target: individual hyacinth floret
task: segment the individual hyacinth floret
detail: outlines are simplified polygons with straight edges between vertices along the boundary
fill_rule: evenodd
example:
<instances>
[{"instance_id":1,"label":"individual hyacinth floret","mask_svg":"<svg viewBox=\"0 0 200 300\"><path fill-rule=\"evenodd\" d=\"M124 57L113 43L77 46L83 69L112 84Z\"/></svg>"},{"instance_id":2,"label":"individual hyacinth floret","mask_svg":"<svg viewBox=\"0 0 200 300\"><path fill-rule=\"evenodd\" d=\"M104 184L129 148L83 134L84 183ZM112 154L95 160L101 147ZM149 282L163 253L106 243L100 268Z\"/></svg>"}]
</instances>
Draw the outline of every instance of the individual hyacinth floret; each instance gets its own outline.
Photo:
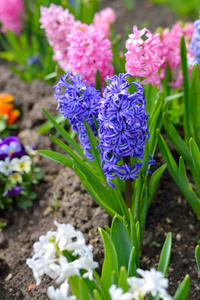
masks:
<instances>
[{"instance_id":1,"label":"individual hyacinth floret","mask_svg":"<svg viewBox=\"0 0 200 300\"><path fill-rule=\"evenodd\" d=\"M62 285L70 277L76 275L81 276L80 270L85 270L85 272L82 276L85 278L89 278L89 280L93 280L93 270L98 267L98 263L93 260L93 256L92 252L93 248L91 245L87 246L83 235L80 231L76 231L72 225L68 224L61 224L55 221L55 225L57 226L57 231L49 231L46 235L42 235L39 239L40 240L33 245L34 250L34 254L32 258L27 259L27 264L32 270L36 281L36 285L39 285L41 282L41 277L45 274L54 279L57 274L55 282L57 284L62 284L60 290L56 290L55 291L53 287L49 287L47 291L48 296L53 299L54 295L59 294L63 295L68 292L68 285ZM74 257L70 260L66 255L66 252L67 252Z\"/></svg>"},{"instance_id":2,"label":"individual hyacinth floret","mask_svg":"<svg viewBox=\"0 0 200 300\"><path fill-rule=\"evenodd\" d=\"M119 76L115 75L109 79L112 82L106 86L100 105L98 118L99 124L99 131L100 145L98 145L101 157L101 165L107 180L108 184L114 187L113 183L109 181L117 176L122 180L134 179L138 177L139 169L141 168L145 145L145 138L149 139L149 132L147 124L148 118L145 108L146 101L143 95L143 89L140 83L131 83L136 86L136 90L134 94L132 94L127 90L131 85L125 78L130 74L119 74ZM148 164L153 164L154 162L152 158Z\"/></svg>"},{"instance_id":3,"label":"individual hyacinth floret","mask_svg":"<svg viewBox=\"0 0 200 300\"><path fill-rule=\"evenodd\" d=\"M195 65L193 64L198 63L200 66L200 18L194 22L194 29L192 39L190 44L189 47L190 50L193 51L193 55L189 60L189 64L191 65Z\"/></svg>"},{"instance_id":4,"label":"individual hyacinth floret","mask_svg":"<svg viewBox=\"0 0 200 300\"><path fill-rule=\"evenodd\" d=\"M55 95L54 95L57 100L57 108L65 118L68 118L74 132L77 132L84 151L84 153L89 160L94 160L93 155L91 152L91 146L85 129L84 120L88 123L96 136L97 136L97 132L95 124L93 118L97 118L98 114L98 107L100 99L100 92L93 87L92 82L90 85L86 85L86 80L83 80L84 76L75 75L67 73L63 76L61 76L59 81L55 87ZM61 90L64 88L64 91Z\"/></svg>"}]
</instances>

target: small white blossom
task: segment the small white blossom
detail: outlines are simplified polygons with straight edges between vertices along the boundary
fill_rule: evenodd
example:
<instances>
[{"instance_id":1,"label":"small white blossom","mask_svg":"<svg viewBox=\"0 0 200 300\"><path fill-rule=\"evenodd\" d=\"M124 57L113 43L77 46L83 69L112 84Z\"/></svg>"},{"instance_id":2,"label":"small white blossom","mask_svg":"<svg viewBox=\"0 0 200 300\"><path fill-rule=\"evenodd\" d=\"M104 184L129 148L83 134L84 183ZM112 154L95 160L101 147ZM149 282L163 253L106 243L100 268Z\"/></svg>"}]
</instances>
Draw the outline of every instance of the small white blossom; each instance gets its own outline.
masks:
<instances>
[{"instance_id":1,"label":"small white blossom","mask_svg":"<svg viewBox=\"0 0 200 300\"><path fill-rule=\"evenodd\" d=\"M109 293L111 297L111 300L131 300L135 299L133 298L133 294L129 292L123 294L123 289L121 288L117 288L117 286L115 285L111 285L111 287L109 289Z\"/></svg>"},{"instance_id":2,"label":"small white blossom","mask_svg":"<svg viewBox=\"0 0 200 300\"><path fill-rule=\"evenodd\" d=\"M41 277L45 274L53 278L57 266L55 263L56 254L53 243L49 242L49 238L54 237L56 233L57 232L47 232L47 234L45 235L40 236L39 241L33 244L34 252L34 254L32 258L27 259L26 264L32 269L34 277L36 281L36 285L39 285L41 282Z\"/></svg>"},{"instance_id":3,"label":"small white blossom","mask_svg":"<svg viewBox=\"0 0 200 300\"><path fill-rule=\"evenodd\" d=\"M12 184L21 183L22 181L22 175L20 173L16 172L15 172L11 174L10 174L8 178L8 179Z\"/></svg>"},{"instance_id":4,"label":"small white blossom","mask_svg":"<svg viewBox=\"0 0 200 300\"><path fill-rule=\"evenodd\" d=\"M56 238L56 241L60 250L66 250L64 249L71 251L76 251L79 255L82 250L83 252L86 247L85 240L83 235L82 232L78 231L77 232L71 224L61 224L56 221L53 223L57 226L58 230Z\"/></svg>"},{"instance_id":5,"label":"small white blossom","mask_svg":"<svg viewBox=\"0 0 200 300\"><path fill-rule=\"evenodd\" d=\"M16 171L22 173L26 173L30 172L31 168L32 162L31 158L27 155L25 155L20 158L13 158L11 161L11 167L13 171Z\"/></svg>"},{"instance_id":6,"label":"small white blossom","mask_svg":"<svg viewBox=\"0 0 200 300\"><path fill-rule=\"evenodd\" d=\"M47 295L50 299L55 300L76 300L76 296L68 296L69 284L66 282L62 283L59 289L54 289L54 287L52 286L48 287L47 291Z\"/></svg>"},{"instance_id":7,"label":"small white blossom","mask_svg":"<svg viewBox=\"0 0 200 300\"><path fill-rule=\"evenodd\" d=\"M68 278L74 275L80 276L80 272L78 266L76 266L76 264L77 260L74 261L69 263L66 257L62 255L61 255L59 259L59 265L57 265L57 267L55 271L57 275L59 275L57 279L55 281L56 284L61 284L59 283L63 282Z\"/></svg>"},{"instance_id":8,"label":"small white blossom","mask_svg":"<svg viewBox=\"0 0 200 300\"><path fill-rule=\"evenodd\" d=\"M171 300L173 298L167 294L166 288L168 287L168 279L164 278L164 277L163 273L152 268L149 272L148 270L145 271L141 269L137 269L137 273L143 278L138 278L134 277L128 278L127 281L131 288L130 290L134 292L138 291L141 296L143 296L149 293L151 293L153 297L159 295L160 298L167 300Z\"/></svg>"},{"instance_id":9,"label":"small white blossom","mask_svg":"<svg viewBox=\"0 0 200 300\"><path fill-rule=\"evenodd\" d=\"M12 169L10 161L10 158L8 157L6 157L4 161L0 161L0 172L5 175L8 176L12 173Z\"/></svg>"},{"instance_id":10,"label":"small white blossom","mask_svg":"<svg viewBox=\"0 0 200 300\"><path fill-rule=\"evenodd\" d=\"M93 280L93 269L97 268L98 267L98 263L93 260L93 256L92 252L93 250L93 246L91 245L89 245L86 250L84 255L82 255L79 259L75 261L77 267L78 265L79 269L87 270L89 272L86 272L83 276L83 278L89 278L89 280Z\"/></svg>"}]
</instances>

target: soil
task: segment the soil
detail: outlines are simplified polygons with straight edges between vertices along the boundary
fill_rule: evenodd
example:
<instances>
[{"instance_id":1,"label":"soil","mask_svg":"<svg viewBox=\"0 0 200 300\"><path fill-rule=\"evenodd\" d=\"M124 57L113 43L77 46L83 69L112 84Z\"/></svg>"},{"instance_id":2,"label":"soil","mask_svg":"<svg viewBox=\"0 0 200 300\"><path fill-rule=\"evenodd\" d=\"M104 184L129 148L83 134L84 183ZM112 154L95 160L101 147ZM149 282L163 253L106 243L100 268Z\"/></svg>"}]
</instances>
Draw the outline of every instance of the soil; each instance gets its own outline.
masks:
<instances>
[{"instance_id":1,"label":"soil","mask_svg":"<svg viewBox=\"0 0 200 300\"><path fill-rule=\"evenodd\" d=\"M109 225L109 216L99 207L95 203L85 190L73 171L43 157L37 155L34 162L43 169L44 179L37 185L32 188L39 194L32 208L21 210L16 207L10 212L0 210L0 222L6 222L7 226L0 230L0 300L27 300L31 299L38 300L47 300L46 289L50 282L49 277L44 277L40 286L29 290L29 286L35 283L32 272L26 264L26 259L32 256L33 243L37 241L39 236L54 228L54 220L64 223L70 223L78 230L83 232L87 243L93 245L94 258L101 266L103 261L103 246L97 228ZM162 245L168 232L172 232L173 241L171 258L167 276L170 281L169 292L172 296L187 273L191 277L191 287L188 299L200 299L199 277L195 260L195 249L200 237L200 225L198 220L167 171L162 176L156 195L148 212L147 220L140 266L145 269L157 267ZM14 102L22 111L19 123L19 131L18 136L23 144L33 145L38 149L49 149L59 151L51 141L47 133L43 135L38 135L37 130L46 120L41 108L43 107L53 115L56 115L56 104L51 87L47 83L35 80L31 83L24 82L16 75L11 72L6 64L1 61L0 70L0 93L11 93L14 97ZM170 26L176 21L176 17L169 11L147 2L134 0L135 6L134 11L126 11L123 5L123 1L102 1L102 6L111 6L115 8L117 15L116 30L122 34L121 28L126 24L133 25L142 25L144 21L149 22L152 31L158 26ZM158 151L156 155L157 166L164 163ZM53 193L55 193L60 203L60 207L56 207ZM178 158L176 151L172 152Z\"/></svg>"}]
</instances>

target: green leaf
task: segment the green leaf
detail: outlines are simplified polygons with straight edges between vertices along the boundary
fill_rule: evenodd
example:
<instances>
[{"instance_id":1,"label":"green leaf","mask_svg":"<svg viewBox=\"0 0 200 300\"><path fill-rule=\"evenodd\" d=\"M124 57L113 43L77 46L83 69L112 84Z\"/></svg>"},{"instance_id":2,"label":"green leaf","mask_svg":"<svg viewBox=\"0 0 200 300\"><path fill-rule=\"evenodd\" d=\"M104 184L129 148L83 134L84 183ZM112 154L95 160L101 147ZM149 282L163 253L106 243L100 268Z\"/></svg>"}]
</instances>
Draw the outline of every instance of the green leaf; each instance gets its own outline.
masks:
<instances>
[{"instance_id":1,"label":"green leaf","mask_svg":"<svg viewBox=\"0 0 200 300\"><path fill-rule=\"evenodd\" d=\"M63 127L59 125L49 113L44 109L43 110L43 111L46 116L54 126L56 129L67 142L70 145L74 148L76 152L80 154L84 159L86 159L85 154L84 156L82 148L70 137L70 136Z\"/></svg>"},{"instance_id":2,"label":"green leaf","mask_svg":"<svg viewBox=\"0 0 200 300\"><path fill-rule=\"evenodd\" d=\"M200 182L200 153L199 149L194 139L192 138L190 138L189 143L189 148L192 159L193 164L196 172L197 178L198 176L198 181Z\"/></svg>"},{"instance_id":3,"label":"green leaf","mask_svg":"<svg viewBox=\"0 0 200 300\"><path fill-rule=\"evenodd\" d=\"M54 127L54 126L51 121L48 121L46 122L40 126L38 130L37 129L37 133L42 134L46 132L52 128ZM60 123L64 120L64 116L61 114L56 115L54 118L53 116L54 120L58 123Z\"/></svg>"},{"instance_id":4,"label":"green leaf","mask_svg":"<svg viewBox=\"0 0 200 300\"><path fill-rule=\"evenodd\" d=\"M79 279L79 292L80 300L90 300L90 297L89 297L85 281L84 280L81 276Z\"/></svg>"},{"instance_id":5,"label":"green leaf","mask_svg":"<svg viewBox=\"0 0 200 300\"><path fill-rule=\"evenodd\" d=\"M118 266L120 269L123 265L128 271L128 264L131 250L131 246L127 232L124 226L120 220L115 216L112 223L111 228L111 238L116 250L118 259Z\"/></svg>"},{"instance_id":6,"label":"green leaf","mask_svg":"<svg viewBox=\"0 0 200 300\"><path fill-rule=\"evenodd\" d=\"M88 180L88 178L76 167L74 167L74 170L84 186L88 192L97 203L99 205L113 217L116 215L118 216L121 221L122 219L122 218L120 214L114 210L113 209L112 204L110 207L106 202L104 197L103 199L98 196L95 189L92 186Z\"/></svg>"},{"instance_id":7,"label":"green leaf","mask_svg":"<svg viewBox=\"0 0 200 300\"><path fill-rule=\"evenodd\" d=\"M161 177L165 170L167 166L166 164L160 167L151 175L150 180L148 187L148 207L149 207L152 201L152 199L153 199L159 183Z\"/></svg>"},{"instance_id":8,"label":"green leaf","mask_svg":"<svg viewBox=\"0 0 200 300\"><path fill-rule=\"evenodd\" d=\"M195 255L197 266L197 267L200 274L200 247L198 244L195 249Z\"/></svg>"},{"instance_id":9,"label":"green leaf","mask_svg":"<svg viewBox=\"0 0 200 300\"><path fill-rule=\"evenodd\" d=\"M128 266L128 277L131 277L136 275L136 271L135 256L135 247L132 247L131 252L129 259Z\"/></svg>"},{"instance_id":10,"label":"green leaf","mask_svg":"<svg viewBox=\"0 0 200 300\"><path fill-rule=\"evenodd\" d=\"M174 298L173 296L173 300L186 300L190 289L190 279L189 275L186 275L184 279L180 285L179 286L176 292Z\"/></svg>"},{"instance_id":11,"label":"green leaf","mask_svg":"<svg viewBox=\"0 0 200 300\"><path fill-rule=\"evenodd\" d=\"M101 78L99 70L97 68L95 79L95 88L101 92Z\"/></svg>"},{"instance_id":12,"label":"green leaf","mask_svg":"<svg viewBox=\"0 0 200 300\"><path fill-rule=\"evenodd\" d=\"M93 291L94 299L95 300L104 300L104 298L99 294L100 293L96 290Z\"/></svg>"},{"instance_id":13,"label":"green leaf","mask_svg":"<svg viewBox=\"0 0 200 300\"><path fill-rule=\"evenodd\" d=\"M48 150L37 150L37 152L43 156L53 160L66 166L71 168L72 169L74 165L75 162L67 157L54 151Z\"/></svg>"},{"instance_id":14,"label":"green leaf","mask_svg":"<svg viewBox=\"0 0 200 300\"><path fill-rule=\"evenodd\" d=\"M157 270L160 271L166 276L167 271L171 254L172 240L172 234L170 233L168 233L163 247L162 250L160 257L158 268Z\"/></svg>"},{"instance_id":15,"label":"green leaf","mask_svg":"<svg viewBox=\"0 0 200 300\"><path fill-rule=\"evenodd\" d=\"M191 165L191 159L190 152L188 147L181 137L178 133L174 126L170 120L166 113L164 113L164 119L163 117L164 122L163 122L165 129L166 132L171 142L172 142L176 149L179 154L182 155L187 164Z\"/></svg>"},{"instance_id":16,"label":"green leaf","mask_svg":"<svg viewBox=\"0 0 200 300\"><path fill-rule=\"evenodd\" d=\"M120 269L118 281L118 285L117 286L123 289L124 293L128 291L127 275L127 269L125 267L121 267Z\"/></svg>"},{"instance_id":17,"label":"green leaf","mask_svg":"<svg viewBox=\"0 0 200 300\"><path fill-rule=\"evenodd\" d=\"M193 67L192 69L190 81L190 89L189 93L190 99L189 98L190 108L190 121L192 125L192 135L194 138L198 146L200 147L200 122L199 118L200 114L200 83L199 66L197 62Z\"/></svg>"},{"instance_id":18,"label":"green leaf","mask_svg":"<svg viewBox=\"0 0 200 300\"><path fill-rule=\"evenodd\" d=\"M118 262L116 250L114 245L110 237L107 232L106 233L103 229L99 228L99 231L103 241L105 252L104 256L104 260L102 270L102 282L106 289L108 290L110 287L112 283L111 280L111 276L113 271L115 272L114 279L114 280L117 285L118 273Z\"/></svg>"},{"instance_id":19,"label":"green leaf","mask_svg":"<svg viewBox=\"0 0 200 300\"><path fill-rule=\"evenodd\" d=\"M191 136L190 119L190 115L191 115L190 111L189 98L189 83L188 74L187 55L187 51L185 43L184 36L182 35L180 43L180 50L181 62L183 78L183 85L184 97L183 96L184 103L184 138L187 144L188 144L190 136Z\"/></svg>"}]
</instances>

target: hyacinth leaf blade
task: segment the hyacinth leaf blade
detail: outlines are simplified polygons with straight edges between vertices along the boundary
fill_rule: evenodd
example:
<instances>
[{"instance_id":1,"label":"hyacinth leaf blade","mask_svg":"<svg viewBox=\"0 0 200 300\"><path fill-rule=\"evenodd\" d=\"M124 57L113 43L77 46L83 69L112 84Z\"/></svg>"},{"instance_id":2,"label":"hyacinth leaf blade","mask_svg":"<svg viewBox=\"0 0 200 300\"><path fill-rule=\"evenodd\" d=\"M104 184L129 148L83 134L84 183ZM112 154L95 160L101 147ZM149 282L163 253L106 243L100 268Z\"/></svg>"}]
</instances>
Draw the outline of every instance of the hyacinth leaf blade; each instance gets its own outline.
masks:
<instances>
[{"instance_id":1,"label":"hyacinth leaf blade","mask_svg":"<svg viewBox=\"0 0 200 300\"><path fill-rule=\"evenodd\" d=\"M160 94L152 112L153 113L149 116L148 125L150 134L149 147L149 152L152 156L154 155L157 144L157 140L156 131L157 127L159 130L161 129L163 120L162 119L162 110L164 99L163 101L163 96Z\"/></svg>"},{"instance_id":2,"label":"hyacinth leaf blade","mask_svg":"<svg viewBox=\"0 0 200 300\"><path fill-rule=\"evenodd\" d=\"M173 296L173 300L186 300L190 289L190 279L189 275L186 275L184 279L181 283L177 289L177 290L174 297Z\"/></svg>"},{"instance_id":3,"label":"hyacinth leaf blade","mask_svg":"<svg viewBox=\"0 0 200 300\"><path fill-rule=\"evenodd\" d=\"M111 238L108 234L108 233L103 230L104 229L99 228L99 230L101 237L103 241L105 251L104 256L104 260L102 270L102 282L105 287L108 290L110 288L111 284L115 282L115 284L117 284L118 272L118 262L117 253L114 245ZM113 272L113 278L110 277L112 277L111 275Z\"/></svg>"},{"instance_id":4,"label":"hyacinth leaf blade","mask_svg":"<svg viewBox=\"0 0 200 300\"><path fill-rule=\"evenodd\" d=\"M191 188L191 186L188 190L188 183L185 187L182 183L180 179L180 173L182 177L183 175L183 167L182 165L178 167L166 143L161 135L158 130L158 141L160 150L164 160L167 165L168 170L173 179L188 201L190 205L191 205L198 217L200 217L200 200L195 193Z\"/></svg>"},{"instance_id":5,"label":"hyacinth leaf blade","mask_svg":"<svg viewBox=\"0 0 200 300\"><path fill-rule=\"evenodd\" d=\"M120 269L123 265L128 271L128 263L130 255L131 250L131 246L127 232L125 228L119 219L115 216L112 222L111 229L111 233L110 235L113 242L115 246L117 254L118 260L118 266Z\"/></svg>"},{"instance_id":6,"label":"hyacinth leaf blade","mask_svg":"<svg viewBox=\"0 0 200 300\"><path fill-rule=\"evenodd\" d=\"M179 159L179 175L181 184L184 192L187 197L189 203L198 216L200 216L200 200L196 195L189 182L187 177L186 170L183 158L181 156Z\"/></svg>"},{"instance_id":7,"label":"hyacinth leaf blade","mask_svg":"<svg viewBox=\"0 0 200 300\"><path fill-rule=\"evenodd\" d=\"M176 149L179 154L183 156L188 165L190 165L190 167L192 162L191 159L190 152L188 147L179 134L173 124L170 120L166 113L164 113L163 116L163 124L166 132L171 142L172 142Z\"/></svg>"},{"instance_id":8,"label":"hyacinth leaf blade","mask_svg":"<svg viewBox=\"0 0 200 300\"><path fill-rule=\"evenodd\" d=\"M93 293L94 297L94 300L102 300L107 298L103 298L96 289L95 291L94 289Z\"/></svg>"},{"instance_id":9,"label":"hyacinth leaf blade","mask_svg":"<svg viewBox=\"0 0 200 300\"><path fill-rule=\"evenodd\" d=\"M74 296L75 295L77 298L77 300L80 300L79 289L77 288L79 285L79 277L75 276L70 276L68 279L68 280L70 284L71 289Z\"/></svg>"},{"instance_id":10,"label":"hyacinth leaf blade","mask_svg":"<svg viewBox=\"0 0 200 300\"><path fill-rule=\"evenodd\" d=\"M96 71L95 80L95 88L100 91L101 91L101 78L99 70Z\"/></svg>"},{"instance_id":11,"label":"hyacinth leaf blade","mask_svg":"<svg viewBox=\"0 0 200 300\"><path fill-rule=\"evenodd\" d=\"M192 138L190 138L189 143L189 148L192 160L196 173L197 174L199 183L200 183L200 159L199 161L200 153L199 148L196 143L194 139Z\"/></svg>"},{"instance_id":12,"label":"hyacinth leaf blade","mask_svg":"<svg viewBox=\"0 0 200 300\"><path fill-rule=\"evenodd\" d=\"M167 271L170 259L171 254L172 242L172 234L170 233L169 232L167 236L161 252L160 258L158 266L158 271L160 271L166 276Z\"/></svg>"},{"instance_id":13,"label":"hyacinth leaf blade","mask_svg":"<svg viewBox=\"0 0 200 300\"><path fill-rule=\"evenodd\" d=\"M127 275L127 270L123 265L120 269L119 273L118 284L117 286L123 289L124 292L127 292L128 290Z\"/></svg>"},{"instance_id":14,"label":"hyacinth leaf blade","mask_svg":"<svg viewBox=\"0 0 200 300\"><path fill-rule=\"evenodd\" d=\"M127 275L129 277L135 276L136 274L136 267L135 258L136 260L135 253L135 247L132 247L129 259Z\"/></svg>"},{"instance_id":15,"label":"hyacinth leaf blade","mask_svg":"<svg viewBox=\"0 0 200 300\"><path fill-rule=\"evenodd\" d=\"M190 108L190 116L192 131L192 138L193 136L198 146L200 146L200 123L199 119L200 111L200 85L199 66L197 62L193 67L192 69L190 83L190 88L189 92L190 100L189 98Z\"/></svg>"},{"instance_id":16,"label":"hyacinth leaf blade","mask_svg":"<svg viewBox=\"0 0 200 300\"><path fill-rule=\"evenodd\" d=\"M143 183L144 181L144 188L143 186L144 191L144 195L140 206L140 238L142 244L143 237L143 233L145 228L146 222L147 213L148 201L148 190L146 181L144 179Z\"/></svg>"},{"instance_id":17,"label":"hyacinth leaf blade","mask_svg":"<svg viewBox=\"0 0 200 300\"><path fill-rule=\"evenodd\" d=\"M79 290L79 296L80 300L90 300L90 297L89 297L87 288L85 280L81 277L79 279L79 286L78 284Z\"/></svg>"},{"instance_id":18,"label":"hyacinth leaf blade","mask_svg":"<svg viewBox=\"0 0 200 300\"><path fill-rule=\"evenodd\" d=\"M101 167L101 163L99 151L96 149L97 143L96 137L95 137L93 132L91 128L88 123L84 120L84 123L87 134L89 139L93 154L94 154L95 160L94 162L97 169L102 176L102 178L104 181L105 184L106 182L106 180Z\"/></svg>"},{"instance_id":19,"label":"hyacinth leaf blade","mask_svg":"<svg viewBox=\"0 0 200 300\"><path fill-rule=\"evenodd\" d=\"M141 174L138 175L140 176L136 179L135 179L133 191L132 195L131 204L131 210L133 213L133 215L138 217L139 219L140 211L140 205L143 193L142 189L143 185L143 178Z\"/></svg>"},{"instance_id":20,"label":"hyacinth leaf blade","mask_svg":"<svg viewBox=\"0 0 200 300\"><path fill-rule=\"evenodd\" d=\"M195 256L198 270L199 274L200 272L200 247L198 244L195 249Z\"/></svg>"},{"instance_id":21,"label":"hyacinth leaf blade","mask_svg":"<svg viewBox=\"0 0 200 300\"><path fill-rule=\"evenodd\" d=\"M150 180L148 186L148 209L149 207L150 206L156 191L162 175L166 169L167 168L167 164L165 164L161 166L155 171L154 171L150 178Z\"/></svg>"},{"instance_id":22,"label":"hyacinth leaf blade","mask_svg":"<svg viewBox=\"0 0 200 300\"><path fill-rule=\"evenodd\" d=\"M50 121L56 129L67 142L70 145L74 148L76 152L80 154L84 159L86 159L85 154L84 156L83 151L81 147L74 141L62 126L60 126L52 116L44 109L43 110L43 111L46 116Z\"/></svg>"},{"instance_id":23,"label":"hyacinth leaf blade","mask_svg":"<svg viewBox=\"0 0 200 300\"><path fill-rule=\"evenodd\" d=\"M37 129L37 133L42 134L48 131L54 127L54 126L51 121L48 121L46 122L40 126L38 130ZM63 120L64 122L64 117L63 115L59 113L60 114L58 114L54 117L52 118L54 118L56 122L60 124Z\"/></svg>"},{"instance_id":24,"label":"hyacinth leaf blade","mask_svg":"<svg viewBox=\"0 0 200 300\"><path fill-rule=\"evenodd\" d=\"M96 177L96 179L101 181L103 182L102 178L99 175L94 168L91 167L86 163L77 155L74 153L72 149L71 149L64 143L55 137L51 135L50 134L50 138L71 157L78 165L82 167L82 169L86 169L88 172L92 173L92 175Z\"/></svg>"},{"instance_id":25,"label":"hyacinth leaf blade","mask_svg":"<svg viewBox=\"0 0 200 300\"><path fill-rule=\"evenodd\" d=\"M138 221L137 221L135 216L133 216L133 215L130 209L129 208L130 222L130 237L129 237L132 249L134 246L134 250L135 264L137 269L139 266L139 261L140 245L139 238L137 232L137 227Z\"/></svg>"},{"instance_id":26,"label":"hyacinth leaf blade","mask_svg":"<svg viewBox=\"0 0 200 300\"><path fill-rule=\"evenodd\" d=\"M54 151L48 150L44 150L40 149L42 150L37 150L37 152L43 156L51 159L59 163L63 164L63 165L71 168L72 170L74 163L75 165L75 162L67 157Z\"/></svg>"},{"instance_id":27,"label":"hyacinth leaf blade","mask_svg":"<svg viewBox=\"0 0 200 300\"><path fill-rule=\"evenodd\" d=\"M183 98L184 108L184 137L186 144L188 144L190 136L191 136L190 119L190 115L191 115L190 111L189 96L189 84L188 73L187 54L187 50L186 48L184 36L182 36L180 42L180 49L181 63L183 78L183 88L184 94Z\"/></svg>"},{"instance_id":28,"label":"hyacinth leaf blade","mask_svg":"<svg viewBox=\"0 0 200 300\"><path fill-rule=\"evenodd\" d=\"M113 206L111 205L113 204L108 205L108 202L104 202L106 198L104 195L103 201L101 197L100 198L96 192L96 189L100 194L101 192L99 187L99 190L97 185L96 184L94 188L91 184L90 184L88 179L79 169L74 166L74 170L77 175L86 189L93 198L96 201L98 205L102 206L103 209L109 214L110 214L113 218L115 214L116 215L122 220L122 218L120 214L116 211L115 211Z\"/></svg>"},{"instance_id":29,"label":"hyacinth leaf blade","mask_svg":"<svg viewBox=\"0 0 200 300\"><path fill-rule=\"evenodd\" d=\"M158 271L162 272L164 275L165 278L167 271L171 254L172 242L172 234L170 233L169 232L167 236L161 252L160 258L157 270ZM158 295L154 297L151 295L149 299L150 300L160 300L159 295Z\"/></svg>"}]
</instances>

